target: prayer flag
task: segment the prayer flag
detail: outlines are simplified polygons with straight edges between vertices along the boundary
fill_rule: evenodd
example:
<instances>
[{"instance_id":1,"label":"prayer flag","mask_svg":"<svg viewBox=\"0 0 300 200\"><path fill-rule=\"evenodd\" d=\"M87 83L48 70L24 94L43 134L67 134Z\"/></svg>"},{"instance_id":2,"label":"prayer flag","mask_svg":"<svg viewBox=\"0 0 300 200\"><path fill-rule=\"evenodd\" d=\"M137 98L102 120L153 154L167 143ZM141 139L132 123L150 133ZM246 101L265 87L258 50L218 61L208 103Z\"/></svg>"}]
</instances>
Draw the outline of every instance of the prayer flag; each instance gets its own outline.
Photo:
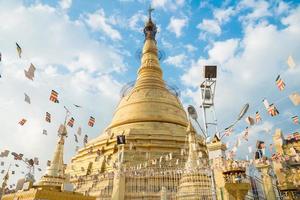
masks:
<instances>
[{"instance_id":1,"label":"prayer flag","mask_svg":"<svg viewBox=\"0 0 300 200\"><path fill-rule=\"evenodd\" d=\"M35 71L36 70L35 66L31 63L29 68L28 71L24 70L25 77L26 77L31 80L33 80Z\"/></svg>"},{"instance_id":2,"label":"prayer flag","mask_svg":"<svg viewBox=\"0 0 300 200\"><path fill-rule=\"evenodd\" d=\"M289 96L289 97L293 104L296 106L300 105L300 94L296 92L294 92L290 95Z\"/></svg>"},{"instance_id":3,"label":"prayer flag","mask_svg":"<svg viewBox=\"0 0 300 200\"><path fill-rule=\"evenodd\" d=\"M71 118L68 122L67 125L71 127L73 127L75 119L72 117Z\"/></svg>"},{"instance_id":4,"label":"prayer flag","mask_svg":"<svg viewBox=\"0 0 300 200\"><path fill-rule=\"evenodd\" d=\"M88 124L90 127L93 127L95 122L95 118L91 116L90 117Z\"/></svg>"},{"instance_id":5,"label":"prayer flag","mask_svg":"<svg viewBox=\"0 0 300 200\"><path fill-rule=\"evenodd\" d=\"M88 135L85 135L84 138L84 142L83 140L85 146L88 142Z\"/></svg>"},{"instance_id":6,"label":"prayer flag","mask_svg":"<svg viewBox=\"0 0 300 200\"><path fill-rule=\"evenodd\" d=\"M256 124L257 123L259 123L262 119L259 112L257 110L255 117Z\"/></svg>"},{"instance_id":7,"label":"prayer flag","mask_svg":"<svg viewBox=\"0 0 300 200\"><path fill-rule=\"evenodd\" d=\"M39 165L39 159L36 157L34 157L34 163L35 165Z\"/></svg>"},{"instance_id":8,"label":"prayer flag","mask_svg":"<svg viewBox=\"0 0 300 200\"><path fill-rule=\"evenodd\" d=\"M279 74L276 79L276 82L277 86L281 92L285 87L286 85L285 84L281 78Z\"/></svg>"},{"instance_id":9,"label":"prayer flag","mask_svg":"<svg viewBox=\"0 0 300 200\"><path fill-rule=\"evenodd\" d=\"M263 103L266 109L270 108L268 107L270 106L268 101L266 100L268 99L263 99Z\"/></svg>"},{"instance_id":10,"label":"prayer flag","mask_svg":"<svg viewBox=\"0 0 300 200\"><path fill-rule=\"evenodd\" d=\"M80 136L82 132L82 128L80 127L78 127L77 134L79 136Z\"/></svg>"},{"instance_id":11,"label":"prayer flag","mask_svg":"<svg viewBox=\"0 0 300 200\"><path fill-rule=\"evenodd\" d=\"M27 120L23 118L23 119L20 120L19 123L22 127L24 124L25 124Z\"/></svg>"},{"instance_id":12,"label":"prayer flag","mask_svg":"<svg viewBox=\"0 0 300 200\"><path fill-rule=\"evenodd\" d=\"M19 57L20 58L21 58L22 50L22 49L18 43L16 43L17 52Z\"/></svg>"},{"instance_id":13,"label":"prayer flag","mask_svg":"<svg viewBox=\"0 0 300 200\"><path fill-rule=\"evenodd\" d=\"M248 140L249 131L248 133L248 127L247 126L244 132L243 139L245 139L247 142Z\"/></svg>"},{"instance_id":14,"label":"prayer flag","mask_svg":"<svg viewBox=\"0 0 300 200\"><path fill-rule=\"evenodd\" d=\"M55 103L59 103L58 98L58 93L54 90L52 90L51 93L49 100L54 102Z\"/></svg>"},{"instance_id":15,"label":"prayer flag","mask_svg":"<svg viewBox=\"0 0 300 200\"><path fill-rule=\"evenodd\" d=\"M46 114L45 121L49 123L51 123L51 114L48 112L46 112Z\"/></svg>"},{"instance_id":16,"label":"prayer flag","mask_svg":"<svg viewBox=\"0 0 300 200\"><path fill-rule=\"evenodd\" d=\"M227 127L225 130L225 134L226 136L230 136L232 134L233 130L233 128L231 127Z\"/></svg>"},{"instance_id":17,"label":"prayer flag","mask_svg":"<svg viewBox=\"0 0 300 200\"><path fill-rule=\"evenodd\" d=\"M250 126L254 125L255 122L253 118L249 116L245 118L245 120Z\"/></svg>"},{"instance_id":18,"label":"prayer flag","mask_svg":"<svg viewBox=\"0 0 300 200\"><path fill-rule=\"evenodd\" d=\"M31 103L30 98L26 93L24 93L25 97L24 101L28 103L29 105Z\"/></svg>"},{"instance_id":19,"label":"prayer flag","mask_svg":"<svg viewBox=\"0 0 300 200\"><path fill-rule=\"evenodd\" d=\"M5 151L1 152L0 157L7 157L8 156L10 151L8 150L3 150Z\"/></svg>"},{"instance_id":20,"label":"prayer flag","mask_svg":"<svg viewBox=\"0 0 300 200\"><path fill-rule=\"evenodd\" d=\"M77 135L74 134L76 144L77 142L78 144L78 140Z\"/></svg>"},{"instance_id":21,"label":"prayer flag","mask_svg":"<svg viewBox=\"0 0 300 200\"><path fill-rule=\"evenodd\" d=\"M287 60L288 67L291 69L295 68L296 65L292 56L289 56Z\"/></svg>"},{"instance_id":22,"label":"prayer flag","mask_svg":"<svg viewBox=\"0 0 300 200\"><path fill-rule=\"evenodd\" d=\"M249 153L252 153L252 147L250 145L248 148Z\"/></svg>"},{"instance_id":23,"label":"prayer flag","mask_svg":"<svg viewBox=\"0 0 300 200\"><path fill-rule=\"evenodd\" d=\"M297 116L293 116L292 119L294 124L299 124L299 117Z\"/></svg>"},{"instance_id":24,"label":"prayer flag","mask_svg":"<svg viewBox=\"0 0 300 200\"><path fill-rule=\"evenodd\" d=\"M273 117L279 114L279 112L275 106L274 104L270 104L269 108L268 109L268 113Z\"/></svg>"}]
</instances>

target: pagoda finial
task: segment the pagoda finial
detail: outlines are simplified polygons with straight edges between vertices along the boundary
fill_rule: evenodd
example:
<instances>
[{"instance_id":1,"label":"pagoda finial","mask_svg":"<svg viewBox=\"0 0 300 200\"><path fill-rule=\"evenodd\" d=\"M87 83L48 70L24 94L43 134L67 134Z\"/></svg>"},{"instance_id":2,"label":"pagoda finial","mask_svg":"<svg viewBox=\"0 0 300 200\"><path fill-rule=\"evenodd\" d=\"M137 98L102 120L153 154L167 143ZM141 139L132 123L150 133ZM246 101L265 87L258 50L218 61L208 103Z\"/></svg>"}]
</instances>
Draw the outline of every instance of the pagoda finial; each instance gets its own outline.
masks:
<instances>
[{"instance_id":1,"label":"pagoda finial","mask_svg":"<svg viewBox=\"0 0 300 200\"><path fill-rule=\"evenodd\" d=\"M148 17L150 21L151 19L151 14L155 9L151 7L151 5L150 3L148 10Z\"/></svg>"}]
</instances>

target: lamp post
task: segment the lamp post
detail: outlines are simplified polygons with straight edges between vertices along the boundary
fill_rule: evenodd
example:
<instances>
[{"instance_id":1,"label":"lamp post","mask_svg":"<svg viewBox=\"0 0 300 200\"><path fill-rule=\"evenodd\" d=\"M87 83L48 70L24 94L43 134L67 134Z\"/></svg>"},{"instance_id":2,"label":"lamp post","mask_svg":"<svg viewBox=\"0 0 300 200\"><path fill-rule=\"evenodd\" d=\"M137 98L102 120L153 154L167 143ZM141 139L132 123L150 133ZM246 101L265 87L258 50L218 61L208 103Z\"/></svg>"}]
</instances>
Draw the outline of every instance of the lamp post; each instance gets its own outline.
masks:
<instances>
[{"instance_id":1,"label":"lamp post","mask_svg":"<svg viewBox=\"0 0 300 200\"><path fill-rule=\"evenodd\" d=\"M237 119L229 126L224 130L221 132L225 132L226 129L233 128L244 116L247 112L249 108L249 104L247 103L246 103L240 112ZM219 138L222 139L226 134L227 133L222 133L224 134Z\"/></svg>"},{"instance_id":2,"label":"lamp post","mask_svg":"<svg viewBox=\"0 0 300 200\"><path fill-rule=\"evenodd\" d=\"M189 116L196 122L199 127L201 131L204 136L205 140L207 138L207 134L205 133L197 119L198 119L198 115L196 109L191 105L189 105L187 111L188 109Z\"/></svg>"}]
</instances>

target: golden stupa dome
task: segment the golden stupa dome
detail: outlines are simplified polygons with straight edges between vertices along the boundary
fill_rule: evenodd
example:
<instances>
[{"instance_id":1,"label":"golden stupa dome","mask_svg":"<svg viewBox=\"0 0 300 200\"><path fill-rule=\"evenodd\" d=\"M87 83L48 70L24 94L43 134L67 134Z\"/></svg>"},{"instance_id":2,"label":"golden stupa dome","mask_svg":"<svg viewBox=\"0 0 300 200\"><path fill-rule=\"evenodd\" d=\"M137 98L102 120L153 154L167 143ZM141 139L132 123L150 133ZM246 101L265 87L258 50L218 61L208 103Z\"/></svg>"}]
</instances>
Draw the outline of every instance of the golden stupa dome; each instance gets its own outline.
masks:
<instances>
[{"instance_id":1,"label":"golden stupa dome","mask_svg":"<svg viewBox=\"0 0 300 200\"><path fill-rule=\"evenodd\" d=\"M178 99L177 95L173 92L169 90L162 78L162 71L160 67L158 56L158 51L156 45L156 41L151 37L146 37L142 53L141 65L138 72L138 76L134 86L122 99L117 108L109 128L125 124L139 122L161 122L172 123L185 126L187 125L187 117L182 105Z\"/></svg>"}]
</instances>

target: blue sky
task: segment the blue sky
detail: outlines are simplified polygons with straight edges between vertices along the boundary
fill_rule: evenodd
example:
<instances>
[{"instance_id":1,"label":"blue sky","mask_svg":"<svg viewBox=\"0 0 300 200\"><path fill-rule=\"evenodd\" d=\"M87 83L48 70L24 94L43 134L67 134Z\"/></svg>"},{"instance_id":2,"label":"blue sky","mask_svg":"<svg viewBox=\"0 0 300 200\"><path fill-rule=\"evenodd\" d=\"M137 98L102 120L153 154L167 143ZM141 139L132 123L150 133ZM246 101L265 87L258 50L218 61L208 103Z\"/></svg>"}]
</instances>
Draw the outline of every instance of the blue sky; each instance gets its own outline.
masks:
<instances>
[{"instance_id":1,"label":"blue sky","mask_svg":"<svg viewBox=\"0 0 300 200\"><path fill-rule=\"evenodd\" d=\"M202 81L202 66L208 64L218 64L218 76L216 100L216 111L220 129L224 128L234 121L241 107L246 103L250 104L248 115L253 116L258 109L264 119L262 123L250 128L249 142L242 141L238 157L244 159L247 152L247 146L253 146L258 138L269 142L276 128L282 128L286 135L299 129L299 125L293 125L290 119L291 115L300 115L299 108L293 105L287 97L291 92L299 91L300 59L300 1L275 1L253 0L234 1L142 0L112 0L100 1L64 0L60 1L0 0L0 50L2 54L0 88L2 94L0 98L0 119L2 128L1 132L0 149L9 149L13 151L22 152L29 157L39 156L43 164L41 168L45 168L45 161L51 158L56 140L56 131L64 116L63 104L69 106L75 118L75 127L69 130L70 136L66 144L66 163L74 153L75 145L73 135L79 126L83 127L83 132L94 138L98 136L110 122L114 109L119 101L119 93L123 85L134 80L140 63L135 54L143 45L143 25L147 17L147 9L150 4L155 8L153 18L159 29L157 36L158 47L165 52L165 58L160 62L164 72L164 79L170 84L179 87L182 101L185 107L189 104L195 105L200 113L200 99L199 86ZM261 102L266 97L270 103L274 102L280 112L279 116L272 118L268 116ZM243 119L237 126L233 135L224 139L231 148L247 125ZM37 69L35 81L31 82L24 77L23 70L28 68L30 63L34 63ZM48 100L51 89L58 91L61 105L55 105ZM275 85L275 78L280 73L287 86L281 93ZM23 49L23 59L17 58L14 42L19 42ZM296 62L296 68L289 71L286 61L291 54ZM53 123L48 124L43 121L46 110L53 115ZM94 128L89 128L86 122L90 115L95 116L96 124ZM24 101L24 91L32 98L32 104L28 105ZM28 119L28 123L22 127L16 124L23 117ZM73 103L83 105L82 110L71 107ZM48 130L48 137L41 134L43 128ZM270 133L266 133L265 129L270 129Z\"/></svg>"}]
</instances>

